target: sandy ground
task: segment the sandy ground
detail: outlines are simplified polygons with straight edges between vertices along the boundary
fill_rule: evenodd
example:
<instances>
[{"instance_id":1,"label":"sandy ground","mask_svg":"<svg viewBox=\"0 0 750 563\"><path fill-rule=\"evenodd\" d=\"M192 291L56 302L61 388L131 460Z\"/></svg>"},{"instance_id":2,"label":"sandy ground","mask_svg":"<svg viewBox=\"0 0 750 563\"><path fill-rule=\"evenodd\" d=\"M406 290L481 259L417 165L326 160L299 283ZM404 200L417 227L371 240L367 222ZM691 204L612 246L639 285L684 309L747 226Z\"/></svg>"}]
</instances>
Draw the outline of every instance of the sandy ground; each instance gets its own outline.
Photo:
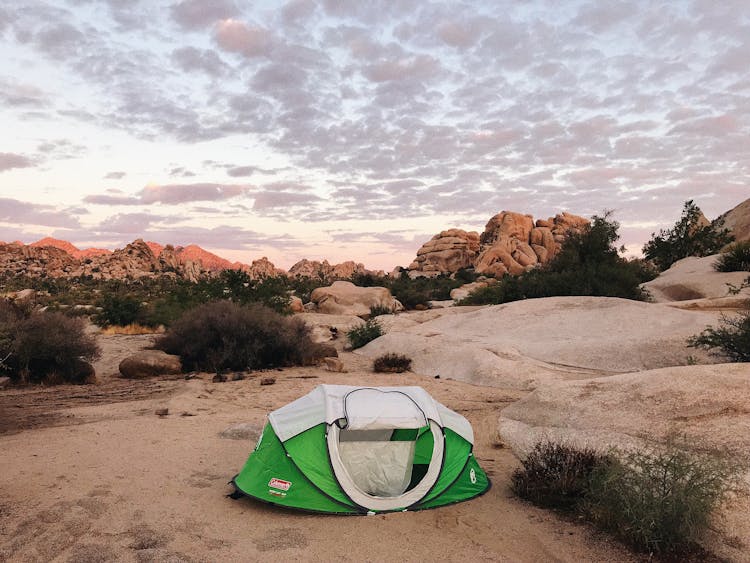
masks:
<instances>
[{"instance_id":1,"label":"sandy ground","mask_svg":"<svg viewBox=\"0 0 750 563\"><path fill-rule=\"evenodd\" d=\"M71 562L136 561L632 561L637 559L617 544L588 527L535 508L512 497L507 484L517 461L496 439L498 410L524 396L522 392L417 376L372 374L368 359L350 353L341 355L349 373L330 373L314 367L250 374L244 380L213 384L208 373L196 379L125 381L114 377L120 358L152 342L149 336L99 336L105 354L97 365L100 383L94 386L68 386L0 391L0 561L58 561ZM323 382L349 384L422 385L440 401L466 416L474 426L476 455L494 483L492 489L479 499L433 510L363 517L313 515L268 506L250 499L230 500L228 481L239 471L254 445L254 441L219 438L220 431L239 422L263 424L265 415ZM259 386L260 376L273 375L278 381L272 386ZM169 408L169 416L155 416L157 408Z\"/></svg>"}]
</instances>

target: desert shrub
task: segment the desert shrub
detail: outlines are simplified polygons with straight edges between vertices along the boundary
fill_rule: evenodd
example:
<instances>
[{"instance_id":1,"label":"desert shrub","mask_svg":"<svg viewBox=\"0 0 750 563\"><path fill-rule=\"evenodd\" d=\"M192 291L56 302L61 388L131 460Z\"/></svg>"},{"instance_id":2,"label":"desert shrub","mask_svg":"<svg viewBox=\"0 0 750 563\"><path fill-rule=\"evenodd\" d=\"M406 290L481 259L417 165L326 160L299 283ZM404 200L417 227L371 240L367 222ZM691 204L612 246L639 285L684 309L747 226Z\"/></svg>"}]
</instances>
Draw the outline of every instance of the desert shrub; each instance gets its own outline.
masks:
<instances>
[{"instance_id":1,"label":"desert shrub","mask_svg":"<svg viewBox=\"0 0 750 563\"><path fill-rule=\"evenodd\" d=\"M643 250L644 256L653 262L662 271L667 269L676 261L691 256L706 256L717 252L734 238L729 233L723 226L723 221L719 220L707 225L701 223L702 212L692 200L687 200L684 205L682 214L680 218L671 229L661 229L658 235L653 232L651 238L644 246Z\"/></svg>"},{"instance_id":2,"label":"desert shrub","mask_svg":"<svg viewBox=\"0 0 750 563\"><path fill-rule=\"evenodd\" d=\"M72 318L58 312L45 312L32 315L18 323L12 345L12 352L17 366L12 377L30 382L53 382L85 383L91 373L90 368L85 362L99 358L100 350L93 336L86 333L84 320L77 318Z\"/></svg>"},{"instance_id":3,"label":"desert shrub","mask_svg":"<svg viewBox=\"0 0 750 563\"><path fill-rule=\"evenodd\" d=\"M362 324L353 328L346 333L353 349L359 348L365 345L371 341L379 337L383 334L381 325L374 319L369 319Z\"/></svg>"},{"instance_id":4,"label":"desert shrub","mask_svg":"<svg viewBox=\"0 0 750 563\"><path fill-rule=\"evenodd\" d=\"M670 445L666 450L657 452L635 452L624 455L622 460L599 467L592 477L585 504L584 514L596 525L611 532L638 550L654 553L677 553L690 551L709 526L712 514L734 483L736 471L722 459L693 455Z\"/></svg>"},{"instance_id":5,"label":"desert shrub","mask_svg":"<svg viewBox=\"0 0 750 563\"><path fill-rule=\"evenodd\" d=\"M725 356L734 362L750 362L750 309L733 316L722 314L720 318L720 325L715 328L710 326L698 335L688 339L688 347L708 349L717 354Z\"/></svg>"},{"instance_id":6,"label":"desert shrub","mask_svg":"<svg viewBox=\"0 0 750 563\"><path fill-rule=\"evenodd\" d=\"M370 307L370 317L372 318L383 315L393 314L393 310L389 307L380 305L375 305Z\"/></svg>"},{"instance_id":7,"label":"desert shrub","mask_svg":"<svg viewBox=\"0 0 750 563\"><path fill-rule=\"evenodd\" d=\"M591 477L597 469L607 466L612 460L607 456L588 448L578 448L570 445L539 441L522 462L522 467L512 473L511 488L516 495L537 505L549 508L568 510L576 508L587 495Z\"/></svg>"},{"instance_id":8,"label":"desert shrub","mask_svg":"<svg viewBox=\"0 0 750 563\"><path fill-rule=\"evenodd\" d=\"M310 330L301 319L286 317L260 303L251 303L245 306L224 300L208 303L188 311L172 325L164 335L156 341L156 347L169 353L179 355L186 370L203 370L219 372L227 370L241 370L296 365L309 365L323 354L322 347L311 340Z\"/></svg>"},{"instance_id":9,"label":"desert shrub","mask_svg":"<svg viewBox=\"0 0 750 563\"><path fill-rule=\"evenodd\" d=\"M411 370L411 359L403 355L392 353L387 353L376 358L373 363L373 370L376 372L400 373Z\"/></svg>"},{"instance_id":10,"label":"desert shrub","mask_svg":"<svg viewBox=\"0 0 750 563\"><path fill-rule=\"evenodd\" d=\"M619 224L611 219L608 212L601 216L594 216L591 223L579 233L570 232L556 256L545 265L518 276L505 276L496 284L476 290L458 304L465 305L496 304L525 299L558 296L601 296L643 300L647 297L638 285L655 277L655 272L644 265L642 261L627 260L620 255L621 250L614 245L618 238Z\"/></svg>"},{"instance_id":11,"label":"desert shrub","mask_svg":"<svg viewBox=\"0 0 750 563\"><path fill-rule=\"evenodd\" d=\"M731 244L719 257L714 265L715 270L721 272L750 271L750 241L742 241Z\"/></svg>"},{"instance_id":12,"label":"desert shrub","mask_svg":"<svg viewBox=\"0 0 750 563\"><path fill-rule=\"evenodd\" d=\"M131 295L118 293L105 293L96 304L100 309L98 313L93 317L94 322L103 327L113 326L111 325L122 326L130 325L139 321L144 308L141 300Z\"/></svg>"}]
</instances>

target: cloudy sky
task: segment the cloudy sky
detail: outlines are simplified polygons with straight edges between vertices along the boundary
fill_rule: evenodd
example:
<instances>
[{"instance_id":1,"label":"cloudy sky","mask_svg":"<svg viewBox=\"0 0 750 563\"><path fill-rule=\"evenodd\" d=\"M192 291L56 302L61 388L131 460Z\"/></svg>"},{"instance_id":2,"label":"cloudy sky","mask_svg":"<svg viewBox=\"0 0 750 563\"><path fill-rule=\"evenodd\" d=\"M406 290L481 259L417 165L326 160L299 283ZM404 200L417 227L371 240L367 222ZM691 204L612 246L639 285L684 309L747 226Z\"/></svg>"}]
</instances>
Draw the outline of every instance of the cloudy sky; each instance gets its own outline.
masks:
<instances>
[{"instance_id":1,"label":"cloudy sky","mask_svg":"<svg viewBox=\"0 0 750 563\"><path fill-rule=\"evenodd\" d=\"M161 2L154 0L0 0L0 240L32 241L49 234L81 246L117 247L139 236L163 243L198 244L222 255L247 262L264 255L283 268L304 257L336 262L351 258L382 269L409 263L422 243L444 228L480 229L500 209L547 217L563 210L587 216L612 208L628 248L637 250L655 229L673 224L685 200L693 197L710 219L750 197L750 4L747 0L645 1L510 1L304 0L278 1L190 0Z\"/></svg>"}]
</instances>

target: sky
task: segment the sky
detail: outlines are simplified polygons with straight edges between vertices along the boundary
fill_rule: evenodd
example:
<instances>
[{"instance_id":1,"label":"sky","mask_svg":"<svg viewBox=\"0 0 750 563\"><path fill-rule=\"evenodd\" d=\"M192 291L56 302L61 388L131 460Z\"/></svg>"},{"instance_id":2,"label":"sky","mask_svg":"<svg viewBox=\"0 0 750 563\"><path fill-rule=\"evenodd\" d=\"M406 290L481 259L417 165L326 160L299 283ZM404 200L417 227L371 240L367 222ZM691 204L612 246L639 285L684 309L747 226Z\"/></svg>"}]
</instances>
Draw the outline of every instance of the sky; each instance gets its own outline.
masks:
<instances>
[{"instance_id":1,"label":"sky","mask_svg":"<svg viewBox=\"0 0 750 563\"><path fill-rule=\"evenodd\" d=\"M137 238L178 245L196 244L230 259L248 262L263 256L285 269L300 259L354 260L385 270L410 264L419 246L441 230L457 227L481 232L489 218L504 209L546 218L564 210L588 217L612 209L627 250L636 254L651 233L675 223L685 200L693 198L710 219L750 197L750 1L568 1L292 0L288 1L0 0L0 240L32 242L46 235L68 240L80 247L120 247Z\"/></svg>"}]
</instances>

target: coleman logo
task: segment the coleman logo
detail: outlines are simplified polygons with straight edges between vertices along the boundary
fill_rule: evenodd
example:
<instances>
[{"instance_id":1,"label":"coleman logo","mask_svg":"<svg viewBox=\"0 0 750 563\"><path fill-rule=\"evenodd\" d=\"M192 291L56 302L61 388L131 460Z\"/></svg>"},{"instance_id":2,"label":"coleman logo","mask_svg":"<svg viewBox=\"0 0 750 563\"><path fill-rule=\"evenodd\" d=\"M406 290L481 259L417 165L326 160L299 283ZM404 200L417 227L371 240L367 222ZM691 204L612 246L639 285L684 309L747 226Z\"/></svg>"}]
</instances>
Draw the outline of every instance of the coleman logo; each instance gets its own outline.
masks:
<instances>
[{"instance_id":1,"label":"coleman logo","mask_svg":"<svg viewBox=\"0 0 750 563\"><path fill-rule=\"evenodd\" d=\"M476 484L477 480L476 475L474 468L472 468L469 474L470 480L472 484Z\"/></svg>"},{"instance_id":2,"label":"coleman logo","mask_svg":"<svg viewBox=\"0 0 750 563\"><path fill-rule=\"evenodd\" d=\"M284 497L288 494L285 492L278 491L271 489L269 489L268 492L269 494L281 497Z\"/></svg>"},{"instance_id":3,"label":"coleman logo","mask_svg":"<svg viewBox=\"0 0 750 563\"><path fill-rule=\"evenodd\" d=\"M285 491L289 490L292 484L291 482L283 480L277 478L273 478L269 481L268 486Z\"/></svg>"}]
</instances>

